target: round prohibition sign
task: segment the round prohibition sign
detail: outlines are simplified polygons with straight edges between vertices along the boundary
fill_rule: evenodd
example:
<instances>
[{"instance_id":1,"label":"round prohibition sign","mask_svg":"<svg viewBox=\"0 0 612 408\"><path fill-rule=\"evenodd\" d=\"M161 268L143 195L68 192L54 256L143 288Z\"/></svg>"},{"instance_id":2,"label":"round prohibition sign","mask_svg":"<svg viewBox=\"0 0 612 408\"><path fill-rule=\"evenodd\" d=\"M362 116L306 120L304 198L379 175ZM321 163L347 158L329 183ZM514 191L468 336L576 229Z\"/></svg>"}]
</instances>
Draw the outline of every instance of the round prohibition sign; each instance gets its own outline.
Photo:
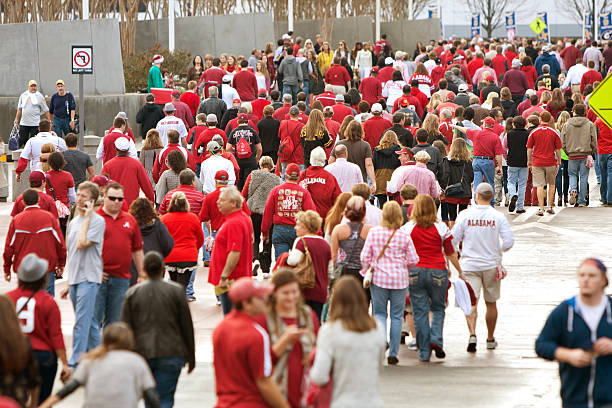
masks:
<instances>
[{"instance_id":1,"label":"round prohibition sign","mask_svg":"<svg viewBox=\"0 0 612 408\"><path fill-rule=\"evenodd\" d=\"M89 64L90 60L90 56L87 52L83 51L78 51L74 56L74 62L77 66L81 67L85 67Z\"/></svg>"}]
</instances>

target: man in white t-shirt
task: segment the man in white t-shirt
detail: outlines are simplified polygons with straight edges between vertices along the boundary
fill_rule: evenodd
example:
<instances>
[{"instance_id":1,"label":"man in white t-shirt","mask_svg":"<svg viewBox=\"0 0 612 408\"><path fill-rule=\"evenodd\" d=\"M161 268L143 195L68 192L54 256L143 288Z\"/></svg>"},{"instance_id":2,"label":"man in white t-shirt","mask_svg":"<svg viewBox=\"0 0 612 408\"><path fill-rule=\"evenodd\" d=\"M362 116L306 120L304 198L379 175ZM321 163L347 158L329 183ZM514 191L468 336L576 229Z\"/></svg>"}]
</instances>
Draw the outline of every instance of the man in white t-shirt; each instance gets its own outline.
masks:
<instances>
[{"instance_id":1,"label":"man in white t-shirt","mask_svg":"<svg viewBox=\"0 0 612 408\"><path fill-rule=\"evenodd\" d=\"M40 159L46 160L50 153L41 153L42 146L45 144L50 143L54 145L56 150L62 152L68 150L64 139L50 132L51 124L50 120L46 119L41 119L38 127L40 131L37 135L27 141L21 153L16 170L16 181L19 183L21 174L26 168L29 161L31 171L40 170Z\"/></svg>"},{"instance_id":2,"label":"man in white t-shirt","mask_svg":"<svg viewBox=\"0 0 612 408\"><path fill-rule=\"evenodd\" d=\"M169 130L176 130L179 134L179 138L183 146L186 147L186 140L188 132L182 120L174 116L175 111L176 109L172 103L166 103L164 107L165 117L159 121L156 127L164 147L168 144L167 134Z\"/></svg>"},{"instance_id":3,"label":"man in white t-shirt","mask_svg":"<svg viewBox=\"0 0 612 408\"><path fill-rule=\"evenodd\" d=\"M208 194L212 192L216 189L215 180L215 175L217 171L224 170L228 173L228 185L235 185L236 178L233 165L231 161L221 156L221 146L215 141L209 141L206 147L207 151L211 153L210 157L202 162L200 173L200 180L202 184L204 194Z\"/></svg>"},{"instance_id":4,"label":"man in white t-shirt","mask_svg":"<svg viewBox=\"0 0 612 408\"><path fill-rule=\"evenodd\" d=\"M509 223L503 214L494 209L490 204L493 194L493 187L487 183L480 183L476 189L476 195L475 199L477 204L459 213L452 230L453 244L456 249L462 243L460 263L464 273L459 276L470 284L478 300L482 288L486 306L486 321L488 333L487 342L487 349L492 350L498 346L494 334L497 318L496 302L500 296L500 281L506 274L498 271L501 267L502 253L509 250L514 245L514 237ZM471 315L466 317L467 323L470 333L467 352L476 352L476 343L477 301L472 310Z\"/></svg>"},{"instance_id":5,"label":"man in white t-shirt","mask_svg":"<svg viewBox=\"0 0 612 408\"><path fill-rule=\"evenodd\" d=\"M39 123L42 115L45 114L47 119L51 119L48 107L44 96L38 90L36 80L30 80L26 91L21 94L18 102L17 111L14 122L15 125L19 125L19 143L20 147L25 145L28 140L39 132Z\"/></svg>"}]
</instances>

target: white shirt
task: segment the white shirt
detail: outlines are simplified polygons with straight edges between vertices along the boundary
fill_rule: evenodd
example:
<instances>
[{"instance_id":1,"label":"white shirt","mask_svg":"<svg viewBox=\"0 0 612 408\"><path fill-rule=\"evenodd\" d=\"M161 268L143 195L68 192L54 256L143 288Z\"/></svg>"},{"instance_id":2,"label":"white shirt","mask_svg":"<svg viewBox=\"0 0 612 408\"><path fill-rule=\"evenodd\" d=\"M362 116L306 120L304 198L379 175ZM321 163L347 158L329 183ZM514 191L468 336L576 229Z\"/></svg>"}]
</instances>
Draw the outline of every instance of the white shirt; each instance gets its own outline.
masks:
<instances>
[{"instance_id":1,"label":"white shirt","mask_svg":"<svg viewBox=\"0 0 612 408\"><path fill-rule=\"evenodd\" d=\"M49 110L44 97L40 92L29 92L29 90L22 93L19 99L17 108L22 110L19 124L23 126L38 126L40 121L40 116L49 111Z\"/></svg>"},{"instance_id":2,"label":"white shirt","mask_svg":"<svg viewBox=\"0 0 612 408\"><path fill-rule=\"evenodd\" d=\"M20 158L24 159L29 161L31 171L38 170L40 169L40 159L42 146L47 143L51 143L55 146L56 150L62 152L67 150L65 140L48 132L40 132L34 137L29 139L26 143L21 153Z\"/></svg>"},{"instance_id":3,"label":"white shirt","mask_svg":"<svg viewBox=\"0 0 612 408\"><path fill-rule=\"evenodd\" d=\"M588 70L586 66L582 64L576 64L570 68L567 73L566 78L564 82L560 88L564 89L571 85L580 85L582 77Z\"/></svg>"},{"instance_id":4,"label":"white shirt","mask_svg":"<svg viewBox=\"0 0 612 408\"><path fill-rule=\"evenodd\" d=\"M437 64L436 64L435 60L433 60L429 59L423 63L429 74L431 74L432 70L436 67Z\"/></svg>"},{"instance_id":5,"label":"white shirt","mask_svg":"<svg viewBox=\"0 0 612 408\"><path fill-rule=\"evenodd\" d=\"M235 88L234 88L227 84L222 84L221 91L221 99L225 102L228 109L232 107L232 103L233 99L239 99L239 95ZM218 118L219 123L220 122L222 118Z\"/></svg>"},{"instance_id":6,"label":"white shirt","mask_svg":"<svg viewBox=\"0 0 612 408\"><path fill-rule=\"evenodd\" d=\"M119 133L125 136L125 137L129 142L129 147L128 152L130 157L138 160L138 156L136 148L133 140L119 131L113 131L100 139L100 142L96 152L96 157L99 161L103 158L104 154L104 139L113 133Z\"/></svg>"},{"instance_id":7,"label":"white shirt","mask_svg":"<svg viewBox=\"0 0 612 408\"><path fill-rule=\"evenodd\" d=\"M325 166L325 170L331 173L336 179L342 192L351 192L353 185L363 182L363 176L360 167L353 163L348 162L346 158L336 158L335 162Z\"/></svg>"},{"instance_id":8,"label":"white shirt","mask_svg":"<svg viewBox=\"0 0 612 408\"><path fill-rule=\"evenodd\" d=\"M403 88L406 84L406 82L402 80L403 81L387 81L382 91L382 96L387 98L387 106L393 106L395 101L403 95Z\"/></svg>"},{"instance_id":9,"label":"white shirt","mask_svg":"<svg viewBox=\"0 0 612 408\"><path fill-rule=\"evenodd\" d=\"M156 127L159 133L159 135L164 146L168 145L167 132L170 130L175 130L179 132L179 139L185 139L188 133L186 128L182 120L178 118L173 115L169 115L160 120L157 124Z\"/></svg>"},{"instance_id":10,"label":"white shirt","mask_svg":"<svg viewBox=\"0 0 612 408\"><path fill-rule=\"evenodd\" d=\"M202 162L200 170L200 180L202 184L204 194L209 194L216 189L214 177L217 171L223 170L227 171L229 178L228 185L234 185L236 180L234 168L232 163L230 160L226 159L219 155L213 155Z\"/></svg>"},{"instance_id":11,"label":"white shirt","mask_svg":"<svg viewBox=\"0 0 612 408\"><path fill-rule=\"evenodd\" d=\"M607 297L602 295L601 300L599 304L595 306L589 306L584 304L581 299L580 296L576 296L576 302L577 310L591 331L592 334L596 334L597 328L606 309L608 300Z\"/></svg>"},{"instance_id":12,"label":"white shirt","mask_svg":"<svg viewBox=\"0 0 612 408\"><path fill-rule=\"evenodd\" d=\"M483 271L493 269L501 264L502 253L510 249L514 243L514 237L509 223L504 215L489 205L475 205L459 213L452 231L453 239L453 244L457 249L459 243L463 241L460 263L463 271ZM500 243L500 235L502 240Z\"/></svg>"},{"instance_id":13,"label":"white shirt","mask_svg":"<svg viewBox=\"0 0 612 408\"><path fill-rule=\"evenodd\" d=\"M366 67L371 68L372 66L372 55L370 51L367 51L362 49L358 51L356 56L355 63L355 67L359 68L360 67Z\"/></svg>"}]
</instances>

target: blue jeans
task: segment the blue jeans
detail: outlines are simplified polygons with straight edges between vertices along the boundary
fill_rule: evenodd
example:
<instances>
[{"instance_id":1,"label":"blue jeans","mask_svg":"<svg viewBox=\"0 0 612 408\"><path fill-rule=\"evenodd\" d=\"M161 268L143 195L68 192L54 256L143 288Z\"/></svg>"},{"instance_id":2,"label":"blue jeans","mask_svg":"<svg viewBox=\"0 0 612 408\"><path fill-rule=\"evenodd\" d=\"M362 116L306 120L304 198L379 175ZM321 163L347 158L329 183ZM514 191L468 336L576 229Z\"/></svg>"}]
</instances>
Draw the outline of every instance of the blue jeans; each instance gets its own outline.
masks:
<instances>
[{"instance_id":1,"label":"blue jeans","mask_svg":"<svg viewBox=\"0 0 612 408\"><path fill-rule=\"evenodd\" d=\"M223 315L227 315L231 310L232 308L232 304L227 291L218 296L218 298L221 304Z\"/></svg>"},{"instance_id":2,"label":"blue jeans","mask_svg":"<svg viewBox=\"0 0 612 408\"><path fill-rule=\"evenodd\" d=\"M118 278L111 275L108 280L100 285L96 298L93 321L90 333L90 339L89 348L97 347L101 342L101 335L100 328L104 329L108 324L119 321L121 317L121 311L124 298L129 286L129 279Z\"/></svg>"},{"instance_id":3,"label":"blue jeans","mask_svg":"<svg viewBox=\"0 0 612 408\"><path fill-rule=\"evenodd\" d=\"M297 102L297 95L299 91L299 85L293 85L283 84L282 94L288 94L292 95L292 105L295 105Z\"/></svg>"},{"instance_id":4,"label":"blue jeans","mask_svg":"<svg viewBox=\"0 0 612 408\"><path fill-rule=\"evenodd\" d=\"M601 181L600 184L600 190L601 200L605 201L608 203L612 203L612 154L598 154L598 166L600 170Z\"/></svg>"},{"instance_id":5,"label":"blue jeans","mask_svg":"<svg viewBox=\"0 0 612 408\"><path fill-rule=\"evenodd\" d=\"M508 166L508 194L511 199L515 195L517 195L517 200L516 209L521 211L524 207L524 203L525 193L528 176L528 167L512 167Z\"/></svg>"},{"instance_id":6,"label":"blue jeans","mask_svg":"<svg viewBox=\"0 0 612 408\"><path fill-rule=\"evenodd\" d=\"M38 369L41 380L40 390L38 404L40 404L48 398L51 394L58 367L56 351L37 350L33 350L34 356L38 364Z\"/></svg>"},{"instance_id":7,"label":"blue jeans","mask_svg":"<svg viewBox=\"0 0 612 408\"><path fill-rule=\"evenodd\" d=\"M587 183L588 181L589 169L586 165L586 159L580 159L574 160L570 159L568 162L569 184L569 191L571 192L577 190L578 192L578 204L586 205ZM579 187L578 184L578 177L580 178L579 183Z\"/></svg>"},{"instance_id":8,"label":"blue jeans","mask_svg":"<svg viewBox=\"0 0 612 408\"><path fill-rule=\"evenodd\" d=\"M419 356L420 360L427 361L430 359L431 351L430 344L433 343L443 348L443 327L445 315L445 301L448 284L448 271L444 269L443 270L424 268L412 268L409 273L410 277L410 300L413 312L414 322L416 333ZM429 315L430 309L433 315L430 324Z\"/></svg>"},{"instance_id":9,"label":"blue jeans","mask_svg":"<svg viewBox=\"0 0 612 408\"><path fill-rule=\"evenodd\" d=\"M62 137L73 131L70 129L70 118L60 118L56 116L54 116L53 121L53 131L58 135L56 136Z\"/></svg>"},{"instance_id":10,"label":"blue jeans","mask_svg":"<svg viewBox=\"0 0 612 408\"><path fill-rule=\"evenodd\" d=\"M82 354L94 347L89 347L90 335L90 330L97 329L92 325L96 301L96 297L100 284L92 282L85 281L69 286L69 292L75 314L75 324L73 330L73 336L72 345L73 351L69 361L69 366L74 369L77 365Z\"/></svg>"},{"instance_id":11,"label":"blue jeans","mask_svg":"<svg viewBox=\"0 0 612 408\"><path fill-rule=\"evenodd\" d=\"M50 294L53 298L55 294L55 271L48 273L48 279L47 283L46 292Z\"/></svg>"},{"instance_id":12,"label":"blue jeans","mask_svg":"<svg viewBox=\"0 0 612 408\"><path fill-rule=\"evenodd\" d=\"M599 156L600 155L596 154L594 156L594 165L596 173L598 183L602 184L601 183L601 173L599 163Z\"/></svg>"},{"instance_id":13,"label":"blue jeans","mask_svg":"<svg viewBox=\"0 0 612 408\"><path fill-rule=\"evenodd\" d=\"M296 238L296 234L295 229L293 225L277 225L275 224L273 228L272 236L271 238L275 253L275 261L282 253L290 251Z\"/></svg>"},{"instance_id":14,"label":"blue jeans","mask_svg":"<svg viewBox=\"0 0 612 408\"><path fill-rule=\"evenodd\" d=\"M561 160L561 164L556 177L555 186L558 195L561 196L567 197L569 189L569 181L568 164L568 160Z\"/></svg>"},{"instance_id":15,"label":"blue jeans","mask_svg":"<svg viewBox=\"0 0 612 408\"><path fill-rule=\"evenodd\" d=\"M494 179L495 175L495 164L494 160L482 159L478 158L474 158L472 163L473 167L474 179L473 183L474 195L475 198L476 190L477 186L482 182L484 176L485 182L490 184L493 189L495 185ZM495 201L494 196L491 201L491 205L494 205Z\"/></svg>"},{"instance_id":16,"label":"blue jeans","mask_svg":"<svg viewBox=\"0 0 612 408\"><path fill-rule=\"evenodd\" d=\"M403 315L405 306L406 294L409 288L397 289L385 289L372 284L370 288L372 299L373 313L375 317L384 328L386 334L387 310L387 304L390 303L389 311L391 323L389 337L389 357L398 355L401 334Z\"/></svg>"},{"instance_id":17,"label":"blue jeans","mask_svg":"<svg viewBox=\"0 0 612 408\"><path fill-rule=\"evenodd\" d=\"M306 100L305 102L308 107L309 91L309 81L304 81L303 84L303 86L301 90L303 92L306 94Z\"/></svg>"},{"instance_id":18,"label":"blue jeans","mask_svg":"<svg viewBox=\"0 0 612 408\"><path fill-rule=\"evenodd\" d=\"M167 357L163 358L152 358L147 360L150 367L156 383L156 389L160 399L160 408L172 408L174 405L174 396L178 380L183 366L184 366L185 362L184 358L180 357Z\"/></svg>"},{"instance_id":19,"label":"blue jeans","mask_svg":"<svg viewBox=\"0 0 612 408\"><path fill-rule=\"evenodd\" d=\"M202 254L203 252L202 260L205 261L210 261L211 252L210 254L210 252L206 250L206 244L204 244L202 248ZM207 228L202 225L204 237L205 242L207 238L210 235Z\"/></svg>"}]
</instances>

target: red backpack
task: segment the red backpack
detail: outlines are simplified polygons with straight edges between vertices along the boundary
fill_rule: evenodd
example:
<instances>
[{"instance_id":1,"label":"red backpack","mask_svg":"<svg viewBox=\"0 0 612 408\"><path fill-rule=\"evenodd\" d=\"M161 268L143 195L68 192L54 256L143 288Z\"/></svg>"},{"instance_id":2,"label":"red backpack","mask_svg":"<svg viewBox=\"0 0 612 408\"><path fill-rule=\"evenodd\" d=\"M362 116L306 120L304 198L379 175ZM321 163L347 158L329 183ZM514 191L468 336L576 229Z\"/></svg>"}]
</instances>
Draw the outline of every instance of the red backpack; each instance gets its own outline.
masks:
<instances>
[{"instance_id":1,"label":"red backpack","mask_svg":"<svg viewBox=\"0 0 612 408\"><path fill-rule=\"evenodd\" d=\"M240 139L236 145L236 153L237 157L241 159L245 159L250 158L252 153L251 150L250 144L244 137Z\"/></svg>"},{"instance_id":2,"label":"red backpack","mask_svg":"<svg viewBox=\"0 0 612 408\"><path fill-rule=\"evenodd\" d=\"M295 131L298 127L296 126L293 131L294 132L289 133L289 126L287 122L286 124L287 132L288 136L281 140L279 147L278 153L278 157L281 162L286 163L290 162L291 159L298 146L295 146L293 140L292 136Z\"/></svg>"}]
</instances>

